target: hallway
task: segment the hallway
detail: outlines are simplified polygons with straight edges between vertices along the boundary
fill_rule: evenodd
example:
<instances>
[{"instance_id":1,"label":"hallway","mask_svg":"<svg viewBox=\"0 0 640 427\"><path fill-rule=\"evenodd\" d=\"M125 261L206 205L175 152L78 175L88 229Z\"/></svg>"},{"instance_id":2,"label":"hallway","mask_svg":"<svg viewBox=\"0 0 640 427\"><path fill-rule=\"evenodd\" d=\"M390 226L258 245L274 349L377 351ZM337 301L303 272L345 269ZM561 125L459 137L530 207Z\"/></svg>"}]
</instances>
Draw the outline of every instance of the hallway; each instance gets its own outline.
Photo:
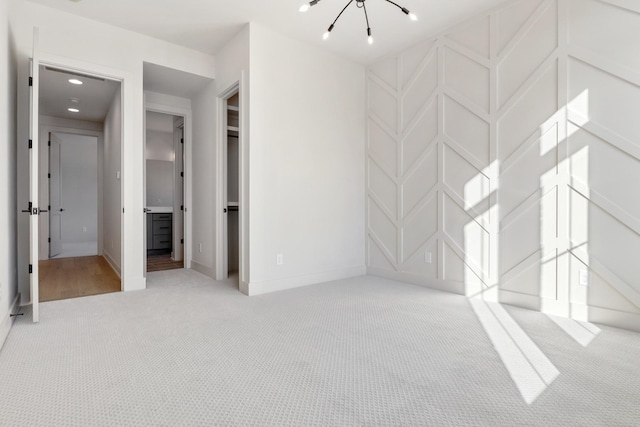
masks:
<instances>
[{"instance_id":1,"label":"hallway","mask_svg":"<svg viewBox=\"0 0 640 427\"><path fill-rule=\"evenodd\" d=\"M101 256L90 256L86 257L65 258L44 260L39 262L40 273L39 286L40 302L64 299L115 292L119 292L121 288L120 279L105 259Z\"/></svg>"}]
</instances>

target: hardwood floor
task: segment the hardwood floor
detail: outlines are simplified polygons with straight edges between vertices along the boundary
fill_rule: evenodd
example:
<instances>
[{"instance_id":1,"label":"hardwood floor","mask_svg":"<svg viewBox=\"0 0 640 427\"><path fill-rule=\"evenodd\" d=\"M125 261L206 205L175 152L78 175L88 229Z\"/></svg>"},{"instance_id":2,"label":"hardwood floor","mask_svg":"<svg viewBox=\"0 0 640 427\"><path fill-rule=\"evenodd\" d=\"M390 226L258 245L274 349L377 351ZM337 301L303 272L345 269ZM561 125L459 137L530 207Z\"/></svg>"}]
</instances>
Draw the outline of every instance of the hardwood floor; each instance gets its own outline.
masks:
<instances>
[{"instance_id":1,"label":"hardwood floor","mask_svg":"<svg viewBox=\"0 0 640 427\"><path fill-rule=\"evenodd\" d=\"M161 255L147 255L147 272L167 270L180 269L184 267L183 261L173 261L170 254L165 254Z\"/></svg>"},{"instance_id":2,"label":"hardwood floor","mask_svg":"<svg viewBox=\"0 0 640 427\"><path fill-rule=\"evenodd\" d=\"M83 257L54 259L39 261L39 290L41 302L121 291L120 279L105 259L101 256Z\"/></svg>"}]
</instances>

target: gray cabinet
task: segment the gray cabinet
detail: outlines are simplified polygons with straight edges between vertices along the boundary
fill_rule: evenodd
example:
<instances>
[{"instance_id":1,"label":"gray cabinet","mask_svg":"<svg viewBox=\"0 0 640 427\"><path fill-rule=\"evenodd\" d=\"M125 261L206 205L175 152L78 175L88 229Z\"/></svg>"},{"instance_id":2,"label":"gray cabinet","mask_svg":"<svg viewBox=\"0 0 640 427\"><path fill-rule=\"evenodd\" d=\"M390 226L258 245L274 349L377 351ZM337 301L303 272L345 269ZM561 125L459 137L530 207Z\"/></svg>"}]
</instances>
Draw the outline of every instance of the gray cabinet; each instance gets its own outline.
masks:
<instances>
[{"instance_id":1,"label":"gray cabinet","mask_svg":"<svg viewBox=\"0 0 640 427\"><path fill-rule=\"evenodd\" d=\"M172 213L147 213L147 255L154 255L166 253L170 253L172 250Z\"/></svg>"}]
</instances>

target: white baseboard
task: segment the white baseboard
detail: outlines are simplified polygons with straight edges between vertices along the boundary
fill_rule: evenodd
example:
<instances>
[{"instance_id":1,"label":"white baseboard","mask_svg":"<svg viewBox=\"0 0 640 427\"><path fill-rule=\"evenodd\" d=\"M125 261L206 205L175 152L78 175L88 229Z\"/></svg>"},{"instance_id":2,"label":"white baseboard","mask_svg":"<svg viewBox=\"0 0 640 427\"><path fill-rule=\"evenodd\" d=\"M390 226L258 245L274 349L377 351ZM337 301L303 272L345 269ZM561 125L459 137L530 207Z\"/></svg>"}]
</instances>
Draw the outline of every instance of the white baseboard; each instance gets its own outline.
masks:
<instances>
[{"instance_id":1,"label":"white baseboard","mask_svg":"<svg viewBox=\"0 0 640 427\"><path fill-rule=\"evenodd\" d=\"M391 271L373 267L367 267L367 274L388 279L425 287L428 288L456 294L465 295L464 284L459 282L425 278L425 277L409 273L395 271Z\"/></svg>"},{"instance_id":2,"label":"white baseboard","mask_svg":"<svg viewBox=\"0 0 640 427\"><path fill-rule=\"evenodd\" d=\"M117 264L116 262L108 252L109 251L104 251L103 256L105 259L110 265L120 279L122 279L121 274L120 268Z\"/></svg>"},{"instance_id":3,"label":"white baseboard","mask_svg":"<svg viewBox=\"0 0 640 427\"><path fill-rule=\"evenodd\" d=\"M15 319L14 317L11 317L11 314L18 312L19 308L20 294L17 294L13 302L13 303L4 317L0 322L0 349L2 348L12 326Z\"/></svg>"},{"instance_id":4,"label":"white baseboard","mask_svg":"<svg viewBox=\"0 0 640 427\"><path fill-rule=\"evenodd\" d=\"M214 278L215 278L215 273L213 268L200 263L192 259L190 268L209 277Z\"/></svg>"},{"instance_id":5,"label":"white baseboard","mask_svg":"<svg viewBox=\"0 0 640 427\"><path fill-rule=\"evenodd\" d=\"M366 266L354 266L340 269L317 273L280 279L276 279L259 282L251 282L246 285L246 290L241 282L240 287L240 291L250 296L258 295L285 290L331 281L349 278L350 277L361 276L366 273Z\"/></svg>"}]
</instances>

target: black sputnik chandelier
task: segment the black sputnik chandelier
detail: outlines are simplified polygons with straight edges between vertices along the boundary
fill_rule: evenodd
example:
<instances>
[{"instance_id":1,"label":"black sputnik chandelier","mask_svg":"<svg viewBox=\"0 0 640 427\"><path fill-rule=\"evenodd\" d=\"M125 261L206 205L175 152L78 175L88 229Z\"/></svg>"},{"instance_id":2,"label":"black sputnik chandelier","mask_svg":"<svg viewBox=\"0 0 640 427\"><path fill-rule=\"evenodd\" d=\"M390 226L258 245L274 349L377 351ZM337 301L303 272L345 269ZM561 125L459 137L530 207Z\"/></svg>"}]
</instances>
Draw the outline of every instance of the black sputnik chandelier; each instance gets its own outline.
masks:
<instances>
[{"instance_id":1,"label":"black sputnik chandelier","mask_svg":"<svg viewBox=\"0 0 640 427\"><path fill-rule=\"evenodd\" d=\"M350 5L355 2L357 8L363 9L367 27L367 31L368 43L372 45L373 41L372 32L370 27L365 1L367 0L350 0L337 16L323 36L324 40L328 39L336 23L341 16ZM413 21L417 21L417 16L405 8L390 0L383 0L401 10L405 14ZM308 3L303 4L299 9L300 12L306 12L312 6L316 5L321 0L313 0Z\"/></svg>"}]
</instances>

